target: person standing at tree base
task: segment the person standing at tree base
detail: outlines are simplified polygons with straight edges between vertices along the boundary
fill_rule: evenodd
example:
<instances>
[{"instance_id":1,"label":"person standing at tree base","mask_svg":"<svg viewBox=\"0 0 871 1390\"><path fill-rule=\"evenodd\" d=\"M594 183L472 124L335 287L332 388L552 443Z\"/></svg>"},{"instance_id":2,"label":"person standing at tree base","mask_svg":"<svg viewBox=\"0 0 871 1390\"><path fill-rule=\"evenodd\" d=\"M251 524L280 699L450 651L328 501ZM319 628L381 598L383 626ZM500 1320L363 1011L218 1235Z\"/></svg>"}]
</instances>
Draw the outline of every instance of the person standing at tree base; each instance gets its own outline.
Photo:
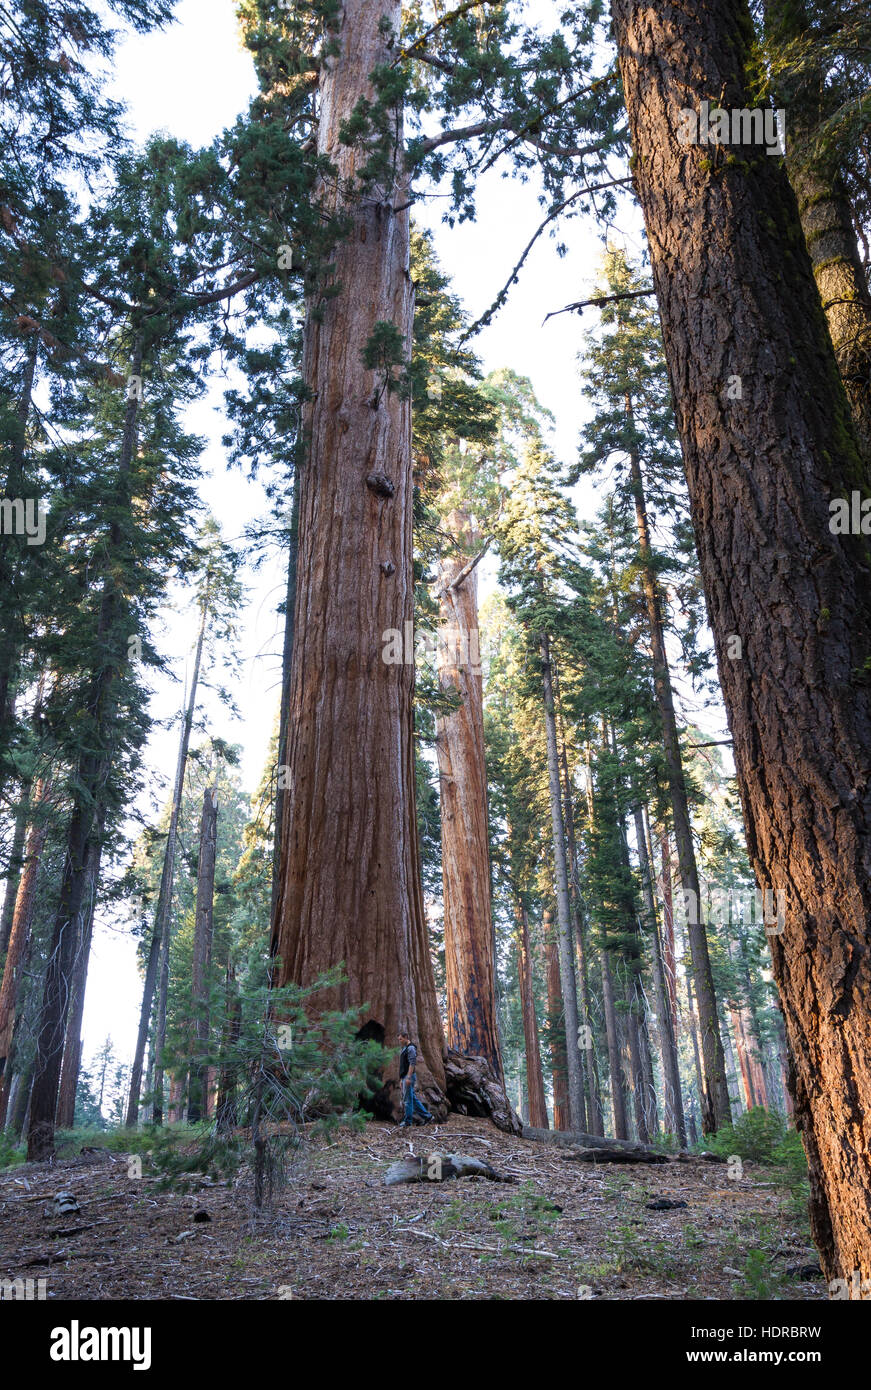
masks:
<instances>
[{"instance_id":1,"label":"person standing at tree base","mask_svg":"<svg viewBox=\"0 0 871 1390\"><path fill-rule=\"evenodd\" d=\"M402 1049L400 1056L400 1091L404 1099L404 1115L399 1127L410 1127L414 1125L416 1115L420 1116L423 1124L431 1123L433 1116L415 1096L415 1083L417 1051L407 1032L400 1032L399 1039Z\"/></svg>"}]
</instances>

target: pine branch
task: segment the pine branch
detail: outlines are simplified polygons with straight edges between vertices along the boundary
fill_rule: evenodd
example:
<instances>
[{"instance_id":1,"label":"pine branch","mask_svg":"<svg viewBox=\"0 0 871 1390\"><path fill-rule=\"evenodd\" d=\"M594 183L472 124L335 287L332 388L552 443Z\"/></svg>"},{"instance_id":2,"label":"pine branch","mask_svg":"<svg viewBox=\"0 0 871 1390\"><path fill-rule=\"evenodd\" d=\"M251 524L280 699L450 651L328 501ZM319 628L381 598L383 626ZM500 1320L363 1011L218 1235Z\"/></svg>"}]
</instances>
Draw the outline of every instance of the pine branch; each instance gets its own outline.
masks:
<instances>
[{"instance_id":1,"label":"pine branch","mask_svg":"<svg viewBox=\"0 0 871 1390\"><path fill-rule=\"evenodd\" d=\"M428 40L431 36L469 11L487 4L502 5L502 0L465 0L462 4L444 15L409 46L401 51L394 60L392 66L409 57L419 58L422 56L418 51Z\"/></svg>"},{"instance_id":2,"label":"pine branch","mask_svg":"<svg viewBox=\"0 0 871 1390\"><path fill-rule=\"evenodd\" d=\"M460 571L449 584L445 586L444 593L459 587L484 557L488 551L492 541L492 537L488 537L483 547L476 556L471 559Z\"/></svg>"},{"instance_id":3,"label":"pine branch","mask_svg":"<svg viewBox=\"0 0 871 1390\"><path fill-rule=\"evenodd\" d=\"M622 292L609 295L601 295L567 305L563 309L549 313L543 322L547 322L550 318L566 312L578 312L589 306L601 307L607 304L623 300L628 300L646 296L654 293L654 286L649 288L630 292ZM626 179L614 182L629 183L632 179Z\"/></svg>"},{"instance_id":4,"label":"pine branch","mask_svg":"<svg viewBox=\"0 0 871 1390\"><path fill-rule=\"evenodd\" d=\"M488 325L494 315L504 304L511 286L516 282L517 277L533 247L548 226L579 198L585 195L630 182L630 179L617 179L581 188L554 208L541 223L524 249L505 284L489 308L470 327L459 340L461 345L482 328Z\"/></svg>"}]
</instances>

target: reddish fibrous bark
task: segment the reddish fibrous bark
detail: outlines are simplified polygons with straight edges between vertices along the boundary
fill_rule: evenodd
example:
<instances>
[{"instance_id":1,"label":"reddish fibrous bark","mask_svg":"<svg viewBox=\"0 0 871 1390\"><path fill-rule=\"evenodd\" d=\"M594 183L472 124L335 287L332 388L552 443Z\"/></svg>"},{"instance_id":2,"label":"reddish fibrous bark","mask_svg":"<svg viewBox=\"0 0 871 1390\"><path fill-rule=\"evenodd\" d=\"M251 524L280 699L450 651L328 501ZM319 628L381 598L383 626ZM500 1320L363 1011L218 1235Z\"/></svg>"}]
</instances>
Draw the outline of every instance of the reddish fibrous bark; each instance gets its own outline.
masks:
<instances>
[{"instance_id":1,"label":"reddish fibrous bark","mask_svg":"<svg viewBox=\"0 0 871 1390\"><path fill-rule=\"evenodd\" d=\"M495 941L492 921L482 676L478 641L477 568L469 569L466 554L450 557L442 567L439 584L439 640L437 661L440 690L460 700L458 707L436 721L436 744L440 783L446 991L447 1041L459 1053L486 1057L497 1079L503 1078L498 1031L495 986ZM446 529L472 549L480 538L469 515L455 511L446 520Z\"/></svg>"},{"instance_id":2,"label":"reddish fibrous bark","mask_svg":"<svg viewBox=\"0 0 871 1390\"><path fill-rule=\"evenodd\" d=\"M370 73L391 61L400 24L399 0L347 0L336 37L340 53L323 61L319 79L318 153L331 161L337 176L319 190L325 212L345 213L349 232L335 247L333 281L338 294L311 304L305 325L302 372L308 394L303 421L305 452L299 471L299 540L287 741L290 788L282 819L280 879L272 928L281 985L291 980L306 985L341 962L347 982L318 996L316 1007L364 1007L363 1028L394 1047L401 1027L411 1032L418 1047L418 1087L430 1108L444 1115L443 1038L424 914L416 828L412 701L413 661L385 661L387 633L405 634L412 621L412 486L410 402L391 382L391 368L365 368L364 352L378 324L391 324L410 357L413 305L401 109L394 113L393 179L360 195L352 186L369 151L341 142L341 128L361 98L373 99ZM379 1112L398 1114L398 1067L393 1061L375 1105Z\"/></svg>"},{"instance_id":3,"label":"reddish fibrous bark","mask_svg":"<svg viewBox=\"0 0 871 1390\"><path fill-rule=\"evenodd\" d=\"M794 1068L790 1085L809 1163L813 1231L827 1279L871 1276L871 1170L868 1121L871 1107L871 569L866 538L830 530L830 502L868 486L791 189L780 161L749 145L732 161L727 150L680 143L681 111L711 97L725 110L749 107L745 83L752 30L747 8L730 0L699 0L693 5L612 0L612 13L635 156L635 179L644 214L702 573L734 748L750 858L762 892L784 890L788 904L783 930L769 937Z\"/></svg>"},{"instance_id":4,"label":"reddish fibrous bark","mask_svg":"<svg viewBox=\"0 0 871 1390\"><path fill-rule=\"evenodd\" d=\"M570 1128L563 1019L563 1001L558 953L553 934L553 919L549 912L545 910L543 922L548 1010L548 1025L553 1095L553 1129L565 1130Z\"/></svg>"},{"instance_id":5,"label":"reddish fibrous bark","mask_svg":"<svg viewBox=\"0 0 871 1390\"><path fill-rule=\"evenodd\" d=\"M31 929L38 873L48 829L47 820L43 817L35 819L30 829L26 845L24 866L19 880L8 948L0 993L0 1129L5 1121L11 1078L8 1067L8 1061L11 1054L17 1000L21 977L21 969ZM33 789L32 804L36 811L48 795L47 785L39 781Z\"/></svg>"}]
</instances>

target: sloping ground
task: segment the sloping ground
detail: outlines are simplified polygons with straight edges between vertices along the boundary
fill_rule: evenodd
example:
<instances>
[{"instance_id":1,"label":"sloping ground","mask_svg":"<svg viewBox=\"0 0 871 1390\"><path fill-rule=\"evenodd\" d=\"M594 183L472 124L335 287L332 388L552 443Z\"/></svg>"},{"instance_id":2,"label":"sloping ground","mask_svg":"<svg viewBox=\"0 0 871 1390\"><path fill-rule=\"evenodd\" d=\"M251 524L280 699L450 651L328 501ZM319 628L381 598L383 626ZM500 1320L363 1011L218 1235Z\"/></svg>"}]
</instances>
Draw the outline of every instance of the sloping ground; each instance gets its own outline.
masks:
<instances>
[{"instance_id":1,"label":"sloping ground","mask_svg":"<svg viewBox=\"0 0 871 1390\"><path fill-rule=\"evenodd\" d=\"M726 1165L696 1160L655 1165L595 1165L572 1162L560 1148L502 1134L486 1121L454 1116L444 1125L409 1132L373 1122L363 1131L310 1141L273 1213L252 1221L247 1182L202 1185L194 1195L158 1191L148 1176L130 1177L125 1156L94 1151L55 1164L30 1164L0 1172L0 1278L45 1278L48 1299L565 1299L825 1299L823 1277L786 1271L815 1263L800 1202L771 1169L746 1163L742 1179L729 1179ZM455 1151L484 1158L499 1172L518 1181L509 1184L474 1178L388 1187L382 1181L389 1165L411 1148L418 1154ZM71 1191L80 1209L74 1214L56 1215L54 1196ZM686 1207L648 1210L657 1198L686 1203Z\"/></svg>"}]
</instances>

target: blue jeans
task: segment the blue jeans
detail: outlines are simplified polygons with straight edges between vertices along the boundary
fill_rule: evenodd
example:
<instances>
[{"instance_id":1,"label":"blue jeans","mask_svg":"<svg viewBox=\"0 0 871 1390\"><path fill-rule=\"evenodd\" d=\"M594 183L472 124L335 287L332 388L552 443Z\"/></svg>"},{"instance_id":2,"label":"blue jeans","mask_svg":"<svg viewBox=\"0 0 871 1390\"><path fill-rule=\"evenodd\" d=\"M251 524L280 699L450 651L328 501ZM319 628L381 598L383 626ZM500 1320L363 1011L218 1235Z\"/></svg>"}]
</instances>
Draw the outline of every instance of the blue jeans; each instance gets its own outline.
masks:
<instances>
[{"instance_id":1,"label":"blue jeans","mask_svg":"<svg viewBox=\"0 0 871 1390\"><path fill-rule=\"evenodd\" d=\"M414 1116L418 1114L425 1119L432 1119L431 1114L416 1097L414 1093L415 1077L411 1075L405 1079L405 1105L404 1120L409 1125L413 1124Z\"/></svg>"}]
</instances>

